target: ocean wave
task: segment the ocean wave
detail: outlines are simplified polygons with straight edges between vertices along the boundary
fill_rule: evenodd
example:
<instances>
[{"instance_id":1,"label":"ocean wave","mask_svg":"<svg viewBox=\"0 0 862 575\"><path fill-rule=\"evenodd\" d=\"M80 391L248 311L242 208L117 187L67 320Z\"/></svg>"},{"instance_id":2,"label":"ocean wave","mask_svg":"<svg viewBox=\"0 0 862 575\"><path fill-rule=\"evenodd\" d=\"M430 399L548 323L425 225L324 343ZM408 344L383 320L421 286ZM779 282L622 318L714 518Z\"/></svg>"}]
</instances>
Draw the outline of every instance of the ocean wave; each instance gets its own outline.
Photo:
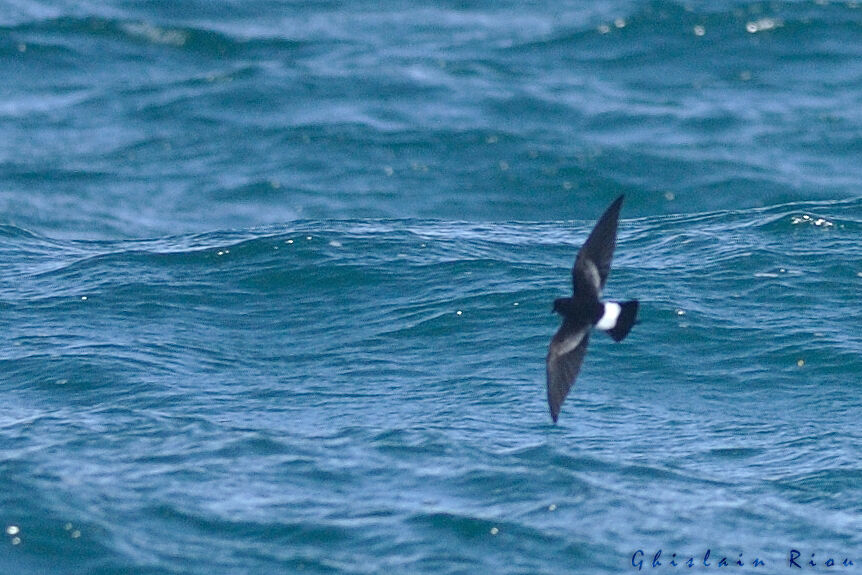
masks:
<instances>
[{"instance_id":1,"label":"ocean wave","mask_svg":"<svg viewBox=\"0 0 862 575\"><path fill-rule=\"evenodd\" d=\"M506 547L525 557L539 547L559 561L591 561L601 572L613 572L649 532L674 544L704 540L697 516L764 544L761 526L785 516L790 506L819 510L852 496L854 485L845 467L854 451L834 425L851 424L862 343L841 310L858 300L860 202L851 200L623 219L606 297L641 299L641 321L623 347L597 334L561 425L551 427L543 399L543 355L556 323L549 302L570 290L570 265L593 220L487 223L416 219L300 220L284 225L128 240L71 240L51 238L9 224L0 228L5 347L1 355L11 407L0 428L7 441L6 458L42 469L37 473L18 467L6 484L7 500L20 502L34 486L43 495L35 511L45 529L23 517L9 519L23 544L40 539L58 555L82 549L112 565L172 566L177 544L202 565L293 565L338 571L356 557L400 557L414 570L487 565L485 554ZM833 513L838 527L789 515L829 537L853 541L852 522ZM443 548L461 548L460 561L443 560ZM320 552L331 543L344 549L335 557ZM202 551L214 545L222 549L216 558ZM634 515L642 527L623 528Z\"/></svg>"}]
</instances>

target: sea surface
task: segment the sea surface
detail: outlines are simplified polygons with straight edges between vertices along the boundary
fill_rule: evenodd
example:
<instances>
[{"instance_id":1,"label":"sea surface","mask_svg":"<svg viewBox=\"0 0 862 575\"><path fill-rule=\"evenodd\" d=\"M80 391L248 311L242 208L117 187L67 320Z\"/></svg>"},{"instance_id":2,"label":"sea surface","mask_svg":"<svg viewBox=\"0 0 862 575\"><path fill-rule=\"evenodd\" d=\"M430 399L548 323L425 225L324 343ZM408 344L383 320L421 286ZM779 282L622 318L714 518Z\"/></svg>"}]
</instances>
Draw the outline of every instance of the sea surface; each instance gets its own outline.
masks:
<instances>
[{"instance_id":1,"label":"sea surface","mask_svg":"<svg viewBox=\"0 0 862 575\"><path fill-rule=\"evenodd\" d=\"M862 573L862 5L855 1L398 1L4 1L0 13L0 575L377 574ZM640 322L621 344L595 333L581 374L554 426L545 399L545 352L559 321L551 303L570 292L570 270L577 251L604 208L625 193L608 298L641 300Z\"/></svg>"}]
</instances>

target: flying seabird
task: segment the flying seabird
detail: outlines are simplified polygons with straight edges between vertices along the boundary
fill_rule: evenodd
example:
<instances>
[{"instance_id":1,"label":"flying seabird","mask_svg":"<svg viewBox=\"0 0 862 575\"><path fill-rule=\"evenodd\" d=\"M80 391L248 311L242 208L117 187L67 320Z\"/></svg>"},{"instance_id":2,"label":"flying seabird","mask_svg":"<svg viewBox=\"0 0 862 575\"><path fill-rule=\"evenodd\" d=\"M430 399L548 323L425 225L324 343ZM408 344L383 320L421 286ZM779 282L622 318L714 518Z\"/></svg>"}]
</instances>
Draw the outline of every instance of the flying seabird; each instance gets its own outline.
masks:
<instances>
[{"instance_id":1,"label":"flying seabird","mask_svg":"<svg viewBox=\"0 0 862 575\"><path fill-rule=\"evenodd\" d=\"M593 327L605 331L617 342L625 338L634 323L638 308L638 300L622 302L601 301L602 292L609 274L615 245L618 219L624 196L621 195L608 207L579 251L572 271L573 297L559 298L554 301L553 311L563 316L563 323L551 340L546 360L547 380L547 396L552 419L556 423L562 405L579 372L587 350L590 333Z\"/></svg>"}]
</instances>

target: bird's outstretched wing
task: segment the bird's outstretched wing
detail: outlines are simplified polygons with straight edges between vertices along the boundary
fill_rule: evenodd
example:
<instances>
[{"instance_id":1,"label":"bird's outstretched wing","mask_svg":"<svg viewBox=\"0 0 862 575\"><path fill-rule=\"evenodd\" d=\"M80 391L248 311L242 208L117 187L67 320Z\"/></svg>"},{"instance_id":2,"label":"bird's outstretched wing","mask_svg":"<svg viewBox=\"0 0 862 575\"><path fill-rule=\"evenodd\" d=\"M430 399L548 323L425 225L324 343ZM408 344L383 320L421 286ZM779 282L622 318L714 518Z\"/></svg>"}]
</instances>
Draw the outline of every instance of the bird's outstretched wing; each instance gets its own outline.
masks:
<instances>
[{"instance_id":1,"label":"bird's outstretched wing","mask_svg":"<svg viewBox=\"0 0 862 575\"><path fill-rule=\"evenodd\" d=\"M589 324L576 325L569 320L565 320L552 339L546 360L547 382L547 394L550 411L553 421L556 422L562 405L579 372L587 350L590 332Z\"/></svg>"},{"instance_id":2,"label":"bird's outstretched wing","mask_svg":"<svg viewBox=\"0 0 862 575\"><path fill-rule=\"evenodd\" d=\"M578 253L572 272L573 280L573 287L575 292L586 290L595 291L596 297L600 296L610 271L616 240L618 220L621 207L624 197L621 195L609 206L601 217ZM594 285L597 278L598 286Z\"/></svg>"}]
</instances>

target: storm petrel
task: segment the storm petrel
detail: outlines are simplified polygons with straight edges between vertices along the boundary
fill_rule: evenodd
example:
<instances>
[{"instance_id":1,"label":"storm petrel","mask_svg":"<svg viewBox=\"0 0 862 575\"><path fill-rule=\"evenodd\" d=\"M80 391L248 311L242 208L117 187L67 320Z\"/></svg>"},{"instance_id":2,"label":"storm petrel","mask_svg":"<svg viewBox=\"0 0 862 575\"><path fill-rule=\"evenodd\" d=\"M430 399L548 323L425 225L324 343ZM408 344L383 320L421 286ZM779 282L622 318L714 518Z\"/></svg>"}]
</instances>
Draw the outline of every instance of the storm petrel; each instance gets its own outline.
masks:
<instances>
[{"instance_id":1,"label":"storm petrel","mask_svg":"<svg viewBox=\"0 0 862 575\"><path fill-rule=\"evenodd\" d=\"M621 195L608 207L579 251L572 271L573 297L555 299L553 311L563 316L563 323L551 340L546 360L548 402L553 422L557 421L561 406L580 371L587 349L592 327L605 331L617 342L625 338L634 323L638 308L638 300L622 302L601 301L602 292L609 274L615 245L618 219L624 196Z\"/></svg>"}]
</instances>

